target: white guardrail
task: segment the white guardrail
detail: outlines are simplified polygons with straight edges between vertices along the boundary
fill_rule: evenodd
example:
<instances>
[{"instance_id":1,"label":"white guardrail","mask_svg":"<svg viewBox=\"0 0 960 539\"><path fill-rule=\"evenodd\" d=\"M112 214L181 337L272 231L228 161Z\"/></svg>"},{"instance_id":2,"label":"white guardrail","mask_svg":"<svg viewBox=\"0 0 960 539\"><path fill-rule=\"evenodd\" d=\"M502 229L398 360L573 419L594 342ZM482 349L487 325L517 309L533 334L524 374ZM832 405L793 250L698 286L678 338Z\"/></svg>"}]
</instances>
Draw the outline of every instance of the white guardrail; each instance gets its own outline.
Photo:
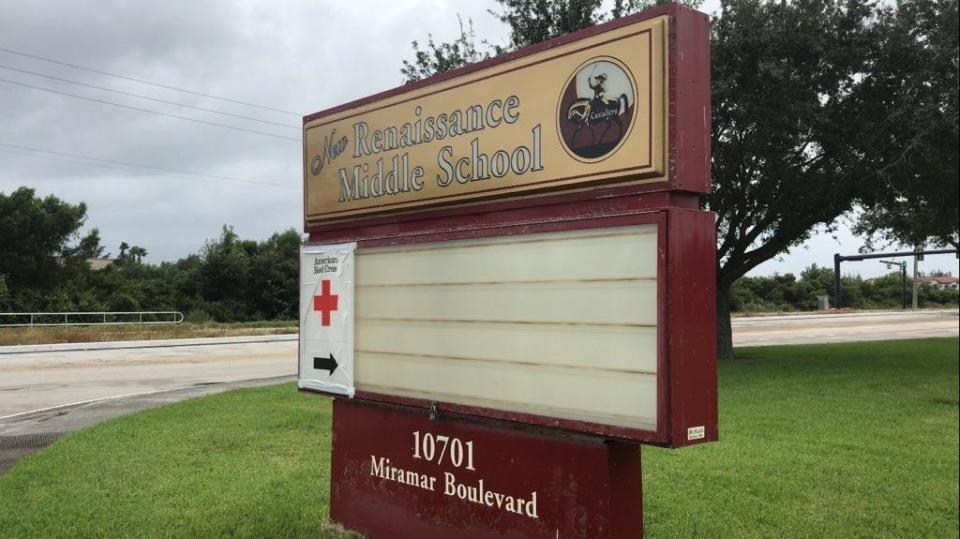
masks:
<instances>
[{"instance_id":1,"label":"white guardrail","mask_svg":"<svg viewBox=\"0 0 960 539\"><path fill-rule=\"evenodd\" d=\"M56 326L109 325L141 325L180 324L184 319L183 313L178 311L114 311L110 312L97 311L93 312L38 312L0 313L0 327L31 327Z\"/></svg>"}]
</instances>

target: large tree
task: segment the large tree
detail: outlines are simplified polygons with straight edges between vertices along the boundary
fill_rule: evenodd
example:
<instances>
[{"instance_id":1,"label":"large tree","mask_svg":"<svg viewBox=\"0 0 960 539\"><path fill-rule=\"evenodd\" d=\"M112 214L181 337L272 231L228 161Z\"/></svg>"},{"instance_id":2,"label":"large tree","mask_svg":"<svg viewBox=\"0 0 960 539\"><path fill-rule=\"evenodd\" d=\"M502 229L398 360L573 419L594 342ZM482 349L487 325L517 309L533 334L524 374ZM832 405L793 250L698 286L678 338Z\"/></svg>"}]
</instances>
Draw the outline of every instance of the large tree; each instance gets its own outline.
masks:
<instances>
[{"instance_id":1,"label":"large tree","mask_svg":"<svg viewBox=\"0 0 960 539\"><path fill-rule=\"evenodd\" d=\"M6 310L9 300L9 290L6 283L6 276L0 273L0 310Z\"/></svg>"},{"instance_id":2,"label":"large tree","mask_svg":"<svg viewBox=\"0 0 960 539\"><path fill-rule=\"evenodd\" d=\"M609 12L602 11L603 0L495 0L501 10L488 10L490 14L510 27L511 31L508 45L491 44L484 40L481 45L488 45L487 51L477 46L471 20L466 28L460 19L460 35L452 41L438 43L428 35L427 48L421 48L417 40L411 42L415 55L412 61L404 60L401 72L408 83L419 80L546 40L583 29L611 19L618 18L638 10L661 2L657 0L615 0ZM690 0L682 3L696 6L701 0Z\"/></svg>"},{"instance_id":3,"label":"large tree","mask_svg":"<svg viewBox=\"0 0 960 539\"><path fill-rule=\"evenodd\" d=\"M876 114L862 114L866 106L894 115L865 82L870 80L888 26L895 11L881 12L866 0L800 0L788 3L765 0L726 0L712 30L713 188L701 205L717 213L718 259L719 352L724 358L733 355L728 301L731 284L757 266L807 239L818 226L829 227L858 202L869 200L868 193L900 166L912 149L873 135ZM491 12L511 27L510 44L488 52L493 55L618 17L645 5L641 2L616 2L610 13L601 12L600 2L586 0L497 0L500 10ZM432 75L429 52L414 46L420 76ZM461 42L472 38L461 34Z\"/></svg>"},{"instance_id":4,"label":"large tree","mask_svg":"<svg viewBox=\"0 0 960 539\"><path fill-rule=\"evenodd\" d=\"M276 233L260 243L256 258L252 262L252 287L256 293L252 299L260 317L264 319L298 319L299 291L299 250L301 241L299 233L289 228L286 232Z\"/></svg>"},{"instance_id":5,"label":"large tree","mask_svg":"<svg viewBox=\"0 0 960 539\"><path fill-rule=\"evenodd\" d=\"M861 201L864 207L857 229L871 238L913 246L920 246L926 243L957 248L960 223L958 149L960 145L960 130L958 126L958 70L960 66L960 32L957 0L909 0L881 10L880 38L872 44L870 77L863 82L861 114L872 124L864 136L854 140L859 148L891 161L883 174L875 178L874 189L866 190ZM907 151L888 151L900 147Z\"/></svg>"},{"instance_id":6,"label":"large tree","mask_svg":"<svg viewBox=\"0 0 960 539\"><path fill-rule=\"evenodd\" d=\"M0 191L0 272L11 295L16 295L26 289L49 290L61 283L82 265L87 257L102 251L99 244L99 234L96 228L80 239L79 231L86 219L86 207L84 203L72 204L53 196L38 197L33 189L22 187L7 195Z\"/></svg>"},{"instance_id":7,"label":"large tree","mask_svg":"<svg viewBox=\"0 0 960 539\"><path fill-rule=\"evenodd\" d=\"M705 207L717 213L717 234L719 354L723 357L733 356L728 297L732 284L752 269L805 240L817 226L831 226L839 216L849 211L866 184L878 174L875 156L859 152L848 142L862 134L867 123L855 113L860 101L856 97L868 70L867 53L876 37L872 7L863 0L802 0L788 3L753 0L726 0L712 30L713 188L705 200Z\"/></svg>"}]
</instances>

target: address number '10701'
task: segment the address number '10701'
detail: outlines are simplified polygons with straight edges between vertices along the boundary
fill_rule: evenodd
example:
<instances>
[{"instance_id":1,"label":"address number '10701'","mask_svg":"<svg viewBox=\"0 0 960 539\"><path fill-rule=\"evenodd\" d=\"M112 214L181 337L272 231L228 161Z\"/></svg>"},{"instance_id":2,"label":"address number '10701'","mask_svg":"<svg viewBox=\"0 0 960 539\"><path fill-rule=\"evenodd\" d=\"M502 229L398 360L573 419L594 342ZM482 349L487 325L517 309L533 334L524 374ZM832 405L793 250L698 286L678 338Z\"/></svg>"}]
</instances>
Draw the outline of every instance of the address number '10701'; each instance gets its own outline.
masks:
<instances>
[{"instance_id":1,"label":"address number '10701'","mask_svg":"<svg viewBox=\"0 0 960 539\"><path fill-rule=\"evenodd\" d=\"M450 464L457 468L463 467L468 470L475 471L474 462L474 446L473 441L462 442L459 438L413 431L414 441L413 458L425 460L442 466L444 459Z\"/></svg>"}]
</instances>

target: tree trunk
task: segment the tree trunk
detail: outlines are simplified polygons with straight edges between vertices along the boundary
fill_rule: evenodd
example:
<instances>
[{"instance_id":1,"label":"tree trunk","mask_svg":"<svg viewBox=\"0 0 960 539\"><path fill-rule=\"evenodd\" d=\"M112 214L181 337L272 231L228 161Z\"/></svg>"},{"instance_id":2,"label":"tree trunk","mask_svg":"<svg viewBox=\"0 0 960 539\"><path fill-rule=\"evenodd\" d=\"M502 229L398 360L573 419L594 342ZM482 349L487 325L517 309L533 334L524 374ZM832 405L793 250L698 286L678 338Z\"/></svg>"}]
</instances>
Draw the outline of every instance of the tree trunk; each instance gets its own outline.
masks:
<instances>
[{"instance_id":1,"label":"tree trunk","mask_svg":"<svg viewBox=\"0 0 960 539\"><path fill-rule=\"evenodd\" d=\"M732 339L732 331L729 300L729 288L718 286L717 291L717 351L719 359L734 359Z\"/></svg>"}]
</instances>

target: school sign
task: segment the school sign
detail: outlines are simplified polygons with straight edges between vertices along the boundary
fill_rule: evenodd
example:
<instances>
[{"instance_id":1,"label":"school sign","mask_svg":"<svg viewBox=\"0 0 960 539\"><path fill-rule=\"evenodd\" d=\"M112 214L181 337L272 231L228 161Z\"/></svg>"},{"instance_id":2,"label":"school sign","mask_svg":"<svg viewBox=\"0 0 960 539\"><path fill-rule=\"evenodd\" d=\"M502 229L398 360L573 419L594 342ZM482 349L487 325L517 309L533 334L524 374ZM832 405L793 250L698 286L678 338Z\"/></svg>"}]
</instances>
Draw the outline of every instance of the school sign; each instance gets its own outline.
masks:
<instances>
[{"instance_id":1,"label":"school sign","mask_svg":"<svg viewBox=\"0 0 960 539\"><path fill-rule=\"evenodd\" d=\"M305 191L307 222L314 223L389 210L398 210L576 186L595 185L612 180L655 181L665 174L666 72L667 21L665 16L497 64L490 68L308 120L305 125Z\"/></svg>"},{"instance_id":2,"label":"school sign","mask_svg":"<svg viewBox=\"0 0 960 539\"><path fill-rule=\"evenodd\" d=\"M331 518L374 537L471 537L483 535L629 537L642 535L640 443L678 447L717 440L715 340L715 243L713 214L698 210L698 196L709 189L709 54L706 16L673 4L304 117L304 223L311 240L301 252L300 389L334 396Z\"/></svg>"}]
</instances>

